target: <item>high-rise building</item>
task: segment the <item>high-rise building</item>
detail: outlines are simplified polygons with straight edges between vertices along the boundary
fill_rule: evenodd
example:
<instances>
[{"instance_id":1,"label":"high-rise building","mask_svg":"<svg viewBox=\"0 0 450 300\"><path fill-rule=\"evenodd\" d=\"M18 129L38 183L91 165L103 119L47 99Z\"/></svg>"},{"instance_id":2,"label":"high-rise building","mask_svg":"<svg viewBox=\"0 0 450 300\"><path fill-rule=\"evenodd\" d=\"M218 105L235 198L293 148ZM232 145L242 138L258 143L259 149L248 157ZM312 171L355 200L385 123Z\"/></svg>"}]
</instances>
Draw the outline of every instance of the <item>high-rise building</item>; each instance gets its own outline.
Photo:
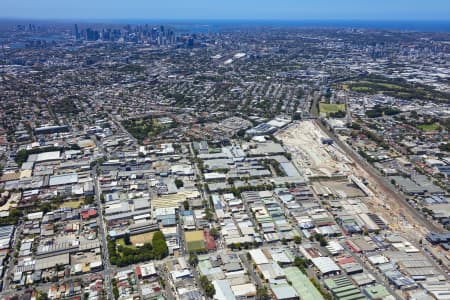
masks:
<instances>
[{"instance_id":1,"label":"high-rise building","mask_svg":"<svg viewBox=\"0 0 450 300\"><path fill-rule=\"evenodd\" d=\"M74 26L75 33L74 31L75 37L75 39L78 40L80 38L78 29L78 25L76 23Z\"/></svg>"}]
</instances>

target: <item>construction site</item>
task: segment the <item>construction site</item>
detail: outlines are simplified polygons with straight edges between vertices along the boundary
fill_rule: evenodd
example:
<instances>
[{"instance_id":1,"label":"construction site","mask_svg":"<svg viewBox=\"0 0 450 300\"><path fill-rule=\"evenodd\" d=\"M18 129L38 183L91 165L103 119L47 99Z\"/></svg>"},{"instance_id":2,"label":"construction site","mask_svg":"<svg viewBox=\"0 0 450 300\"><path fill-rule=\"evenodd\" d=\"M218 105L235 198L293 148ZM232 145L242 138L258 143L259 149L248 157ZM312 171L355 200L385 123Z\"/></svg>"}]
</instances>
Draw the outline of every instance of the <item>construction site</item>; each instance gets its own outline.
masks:
<instances>
[{"instance_id":1,"label":"construction site","mask_svg":"<svg viewBox=\"0 0 450 300\"><path fill-rule=\"evenodd\" d=\"M303 175L308 177L317 196L338 199L357 198L362 200L369 210L382 218L392 230L400 231L416 241L422 240L429 230L419 222L415 222L415 216L404 209L403 205L396 198L388 196L389 192L379 184L374 175L367 172L358 161L353 160L342 148L331 140L329 135L319 125L319 121L313 120L306 120L293 123L276 134L277 139L282 141L286 150L292 153L292 161Z\"/></svg>"},{"instance_id":2,"label":"construction site","mask_svg":"<svg viewBox=\"0 0 450 300\"><path fill-rule=\"evenodd\" d=\"M312 121L295 122L283 130L279 131L275 136L280 140L282 140L285 147L288 152L292 153L293 157L293 161L301 173L309 178L320 177L340 177L350 175L350 169L349 164L351 162L340 149L336 148L333 144L328 142L330 138Z\"/></svg>"}]
</instances>

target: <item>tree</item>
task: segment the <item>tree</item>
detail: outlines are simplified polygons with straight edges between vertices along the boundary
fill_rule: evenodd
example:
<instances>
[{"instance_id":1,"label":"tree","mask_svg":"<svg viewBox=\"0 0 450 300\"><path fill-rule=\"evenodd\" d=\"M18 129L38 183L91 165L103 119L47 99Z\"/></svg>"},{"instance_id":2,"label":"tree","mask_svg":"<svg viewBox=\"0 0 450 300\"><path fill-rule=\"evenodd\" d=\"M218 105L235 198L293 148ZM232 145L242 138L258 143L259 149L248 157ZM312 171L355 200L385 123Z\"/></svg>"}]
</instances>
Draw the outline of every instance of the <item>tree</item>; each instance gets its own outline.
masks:
<instances>
[{"instance_id":1,"label":"tree","mask_svg":"<svg viewBox=\"0 0 450 300\"><path fill-rule=\"evenodd\" d=\"M48 299L48 295L44 292L40 291L37 293L36 300L46 300Z\"/></svg>"},{"instance_id":2,"label":"tree","mask_svg":"<svg viewBox=\"0 0 450 300\"><path fill-rule=\"evenodd\" d=\"M257 299L260 300L264 300L269 299L269 295L266 287L264 285L264 287L257 289Z\"/></svg>"},{"instance_id":3,"label":"tree","mask_svg":"<svg viewBox=\"0 0 450 300\"><path fill-rule=\"evenodd\" d=\"M50 211L52 210L52 206L50 202L44 202L39 205L39 210L43 212L45 214Z\"/></svg>"},{"instance_id":4,"label":"tree","mask_svg":"<svg viewBox=\"0 0 450 300\"><path fill-rule=\"evenodd\" d=\"M212 208L207 207L205 210L205 216L208 221L212 221L214 217L214 215L211 209Z\"/></svg>"},{"instance_id":5,"label":"tree","mask_svg":"<svg viewBox=\"0 0 450 300\"><path fill-rule=\"evenodd\" d=\"M190 265L195 267L198 263L198 257L194 252L190 252L189 255L189 263Z\"/></svg>"},{"instance_id":6,"label":"tree","mask_svg":"<svg viewBox=\"0 0 450 300\"><path fill-rule=\"evenodd\" d=\"M15 162L20 166L18 167L22 166L23 163L27 161L28 157L29 154L28 154L27 150L23 149L19 151L18 151L15 158Z\"/></svg>"},{"instance_id":7,"label":"tree","mask_svg":"<svg viewBox=\"0 0 450 300\"><path fill-rule=\"evenodd\" d=\"M439 148L441 151L450 152L450 143L447 143L439 145Z\"/></svg>"},{"instance_id":8,"label":"tree","mask_svg":"<svg viewBox=\"0 0 450 300\"><path fill-rule=\"evenodd\" d=\"M324 247L328 245L328 243L326 239L321 239L320 242L320 246Z\"/></svg>"},{"instance_id":9,"label":"tree","mask_svg":"<svg viewBox=\"0 0 450 300\"><path fill-rule=\"evenodd\" d=\"M124 236L124 241L125 245L131 245L132 243L130 239L130 236L127 232Z\"/></svg>"},{"instance_id":10,"label":"tree","mask_svg":"<svg viewBox=\"0 0 450 300\"><path fill-rule=\"evenodd\" d=\"M359 130L361 129L361 125L358 123L354 122L353 121L351 125L348 125L349 127L355 130Z\"/></svg>"},{"instance_id":11,"label":"tree","mask_svg":"<svg viewBox=\"0 0 450 300\"><path fill-rule=\"evenodd\" d=\"M119 297L119 291L116 285L114 283L112 291L115 299L117 300Z\"/></svg>"},{"instance_id":12,"label":"tree","mask_svg":"<svg viewBox=\"0 0 450 300\"><path fill-rule=\"evenodd\" d=\"M236 132L236 136L242 138L245 136L245 131L246 133L245 129L240 129Z\"/></svg>"},{"instance_id":13,"label":"tree","mask_svg":"<svg viewBox=\"0 0 450 300\"><path fill-rule=\"evenodd\" d=\"M346 112L344 111L338 111L336 112L330 112L329 115L331 118L344 118L346 116Z\"/></svg>"},{"instance_id":14,"label":"tree","mask_svg":"<svg viewBox=\"0 0 450 300\"><path fill-rule=\"evenodd\" d=\"M83 204L86 205L93 205L95 202L95 197L93 195L89 195L85 197L83 201Z\"/></svg>"},{"instance_id":15,"label":"tree","mask_svg":"<svg viewBox=\"0 0 450 300\"><path fill-rule=\"evenodd\" d=\"M296 257L294 260L294 266L295 266L301 269L301 270L305 270L309 265L309 261L305 258L300 257Z\"/></svg>"},{"instance_id":16,"label":"tree","mask_svg":"<svg viewBox=\"0 0 450 300\"><path fill-rule=\"evenodd\" d=\"M283 153L286 158L290 161L292 160L292 154L288 152L284 152L286 153Z\"/></svg>"},{"instance_id":17,"label":"tree","mask_svg":"<svg viewBox=\"0 0 450 300\"><path fill-rule=\"evenodd\" d=\"M212 228L209 232L211 236L213 236L215 239L219 237L220 233L219 232L216 228Z\"/></svg>"},{"instance_id":18,"label":"tree","mask_svg":"<svg viewBox=\"0 0 450 300\"><path fill-rule=\"evenodd\" d=\"M327 246L328 244L328 243L325 238L322 234L316 233L314 237L315 237L316 241L318 241L322 247Z\"/></svg>"},{"instance_id":19,"label":"tree","mask_svg":"<svg viewBox=\"0 0 450 300\"><path fill-rule=\"evenodd\" d=\"M208 276L201 276L200 279L200 283L202 287L205 292L205 294L207 297L212 298L215 294L215 290L214 286L209 280L207 277Z\"/></svg>"},{"instance_id":20,"label":"tree","mask_svg":"<svg viewBox=\"0 0 450 300\"><path fill-rule=\"evenodd\" d=\"M161 259L165 257L169 254L167 245L165 239L165 238L161 231L156 231L153 236L152 241L153 251L153 255L155 259Z\"/></svg>"},{"instance_id":21,"label":"tree","mask_svg":"<svg viewBox=\"0 0 450 300\"><path fill-rule=\"evenodd\" d=\"M368 110L366 111L366 115L370 118L377 118L382 116L383 115L383 111L378 109L371 109L373 110Z\"/></svg>"},{"instance_id":22,"label":"tree","mask_svg":"<svg viewBox=\"0 0 450 300\"><path fill-rule=\"evenodd\" d=\"M180 179L176 178L174 182L176 186L178 189L184 186L184 182Z\"/></svg>"},{"instance_id":23,"label":"tree","mask_svg":"<svg viewBox=\"0 0 450 300\"><path fill-rule=\"evenodd\" d=\"M186 199L183 203L184 210L189 210L190 206L188 201Z\"/></svg>"},{"instance_id":24,"label":"tree","mask_svg":"<svg viewBox=\"0 0 450 300\"><path fill-rule=\"evenodd\" d=\"M294 236L293 239L296 244L300 244L301 242L301 237L299 236Z\"/></svg>"}]
</instances>

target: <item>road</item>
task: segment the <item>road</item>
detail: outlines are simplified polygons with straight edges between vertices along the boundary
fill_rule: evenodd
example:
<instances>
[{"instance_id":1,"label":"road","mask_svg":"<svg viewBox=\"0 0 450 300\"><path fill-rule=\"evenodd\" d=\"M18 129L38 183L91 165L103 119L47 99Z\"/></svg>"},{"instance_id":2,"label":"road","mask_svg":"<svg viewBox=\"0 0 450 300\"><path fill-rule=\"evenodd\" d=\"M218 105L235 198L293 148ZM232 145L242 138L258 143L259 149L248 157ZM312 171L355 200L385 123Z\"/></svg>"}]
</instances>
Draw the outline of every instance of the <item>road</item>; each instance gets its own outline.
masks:
<instances>
[{"instance_id":1,"label":"road","mask_svg":"<svg viewBox=\"0 0 450 300\"><path fill-rule=\"evenodd\" d=\"M196 180L199 184L199 186L203 182L202 179L202 174L200 171L196 162L193 162ZM210 206L209 196L203 187L204 186L200 186L198 188L200 192L203 199L202 200L206 201L207 205L207 207L211 207ZM192 143L188 143L188 146L190 150L192 157L195 158L196 156L192 146Z\"/></svg>"},{"instance_id":2,"label":"road","mask_svg":"<svg viewBox=\"0 0 450 300\"><path fill-rule=\"evenodd\" d=\"M102 256L104 268L104 274L105 288L107 295L107 299L113 299L111 280L113 274L109 258L106 227L104 223L103 212L101 201L101 191L99 185L97 174L97 170L98 166L93 167L92 175L94 180L94 185L96 197L97 206L99 215L99 230L98 235L101 240L102 246Z\"/></svg>"},{"instance_id":3,"label":"road","mask_svg":"<svg viewBox=\"0 0 450 300\"><path fill-rule=\"evenodd\" d=\"M127 131L119 120L117 120L114 116L112 117L114 124L115 122L116 126L120 128L124 134L127 134L132 141L134 146L138 146L138 142L136 138Z\"/></svg>"},{"instance_id":4,"label":"road","mask_svg":"<svg viewBox=\"0 0 450 300\"><path fill-rule=\"evenodd\" d=\"M259 276L254 268L252 263L248 261L246 253L242 253L238 256L240 256L241 260L245 266L251 277L254 283L255 282L256 283L258 288L261 288L265 286L262 282L261 278Z\"/></svg>"},{"instance_id":5,"label":"road","mask_svg":"<svg viewBox=\"0 0 450 300\"><path fill-rule=\"evenodd\" d=\"M8 265L5 272L3 279L3 289L1 295L0 293L1 296L5 296L14 291L13 289L10 289L10 277L13 276L14 264L14 258L16 251L18 254L18 250L16 250L17 246L18 237L20 237L23 229L23 224L21 221L15 228L13 237L13 241L10 249L12 249L8 261Z\"/></svg>"}]
</instances>

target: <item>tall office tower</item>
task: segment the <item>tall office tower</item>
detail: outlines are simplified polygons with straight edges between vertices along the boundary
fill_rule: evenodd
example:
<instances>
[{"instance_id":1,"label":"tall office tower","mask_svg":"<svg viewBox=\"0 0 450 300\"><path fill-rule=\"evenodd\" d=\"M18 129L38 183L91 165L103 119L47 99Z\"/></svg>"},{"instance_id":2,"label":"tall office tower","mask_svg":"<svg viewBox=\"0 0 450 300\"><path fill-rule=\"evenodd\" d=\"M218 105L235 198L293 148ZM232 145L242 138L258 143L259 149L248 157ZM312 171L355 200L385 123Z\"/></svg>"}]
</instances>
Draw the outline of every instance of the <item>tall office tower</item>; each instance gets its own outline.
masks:
<instances>
[{"instance_id":1,"label":"tall office tower","mask_svg":"<svg viewBox=\"0 0 450 300\"><path fill-rule=\"evenodd\" d=\"M79 35L78 27L76 23L74 26L75 34L75 39L78 40L80 36Z\"/></svg>"}]
</instances>

